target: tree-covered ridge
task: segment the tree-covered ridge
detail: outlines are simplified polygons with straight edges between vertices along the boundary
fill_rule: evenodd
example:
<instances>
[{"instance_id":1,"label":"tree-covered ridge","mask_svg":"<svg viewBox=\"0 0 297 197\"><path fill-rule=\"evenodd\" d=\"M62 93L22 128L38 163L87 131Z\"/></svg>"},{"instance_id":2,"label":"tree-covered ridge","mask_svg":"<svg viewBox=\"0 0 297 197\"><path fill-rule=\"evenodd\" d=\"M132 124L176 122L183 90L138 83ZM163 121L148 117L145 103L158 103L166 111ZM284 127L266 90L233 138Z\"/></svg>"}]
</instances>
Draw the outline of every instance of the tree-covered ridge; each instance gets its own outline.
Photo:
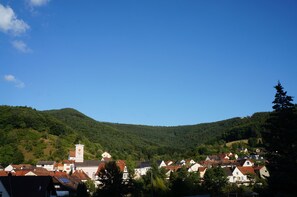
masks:
<instances>
[{"instance_id":1,"label":"tree-covered ridge","mask_svg":"<svg viewBox=\"0 0 297 197\"><path fill-rule=\"evenodd\" d=\"M0 158L2 163L28 161L33 162L37 160L59 160L67 158L68 151L73 148L73 144L80 142L86 144L86 159L100 158L102 151L109 151L115 159L125 159L130 158L134 160L145 160L153 158L172 159L191 157L198 157L205 152L200 145L205 144L222 144L225 142L253 137L259 137L264 123L268 116L268 113L257 113L250 117L240 118L234 118L218 122L193 125L167 127L109 123L96 121L77 111L69 108L58 110L40 111L27 107L0 106L0 133L1 137L0 142ZM19 156L13 160L14 154L18 152ZM11 154L7 156L10 151Z\"/></svg>"}]
</instances>

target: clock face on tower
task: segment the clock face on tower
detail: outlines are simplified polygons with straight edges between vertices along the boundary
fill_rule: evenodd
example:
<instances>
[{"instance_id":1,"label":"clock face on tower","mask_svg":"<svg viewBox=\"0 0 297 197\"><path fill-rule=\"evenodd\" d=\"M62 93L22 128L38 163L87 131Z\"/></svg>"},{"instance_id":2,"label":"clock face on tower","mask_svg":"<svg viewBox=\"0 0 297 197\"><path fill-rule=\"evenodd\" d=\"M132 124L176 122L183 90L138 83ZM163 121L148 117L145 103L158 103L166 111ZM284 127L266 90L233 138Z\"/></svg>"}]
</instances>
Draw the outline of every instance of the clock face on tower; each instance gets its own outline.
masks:
<instances>
[{"instance_id":1,"label":"clock face on tower","mask_svg":"<svg viewBox=\"0 0 297 197\"><path fill-rule=\"evenodd\" d=\"M78 153L77 151L78 155L81 155L81 149L78 149Z\"/></svg>"}]
</instances>

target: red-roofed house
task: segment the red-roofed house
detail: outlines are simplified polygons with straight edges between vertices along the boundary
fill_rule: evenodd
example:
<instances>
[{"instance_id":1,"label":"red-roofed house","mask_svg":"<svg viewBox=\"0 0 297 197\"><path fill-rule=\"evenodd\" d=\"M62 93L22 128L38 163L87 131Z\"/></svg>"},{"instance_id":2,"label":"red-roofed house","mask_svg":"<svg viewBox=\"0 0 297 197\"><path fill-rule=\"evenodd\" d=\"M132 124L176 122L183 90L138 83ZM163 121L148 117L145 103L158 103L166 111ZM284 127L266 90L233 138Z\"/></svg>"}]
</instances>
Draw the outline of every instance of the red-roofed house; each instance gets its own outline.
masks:
<instances>
[{"instance_id":1,"label":"red-roofed house","mask_svg":"<svg viewBox=\"0 0 297 197\"><path fill-rule=\"evenodd\" d=\"M265 179L270 176L268 169L267 170L266 166L256 166L255 168L254 166L254 171L258 174L260 178Z\"/></svg>"}]
</instances>

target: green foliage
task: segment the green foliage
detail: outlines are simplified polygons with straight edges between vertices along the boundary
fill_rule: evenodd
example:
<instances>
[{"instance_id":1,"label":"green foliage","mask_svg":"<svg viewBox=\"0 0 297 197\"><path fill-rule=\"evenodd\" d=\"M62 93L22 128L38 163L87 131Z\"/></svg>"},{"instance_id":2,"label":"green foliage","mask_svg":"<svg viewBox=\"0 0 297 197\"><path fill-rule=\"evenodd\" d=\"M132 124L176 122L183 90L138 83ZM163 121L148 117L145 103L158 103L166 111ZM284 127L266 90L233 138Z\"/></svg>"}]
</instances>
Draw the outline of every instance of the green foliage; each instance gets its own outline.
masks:
<instances>
[{"instance_id":1,"label":"green foliage","mask_svg":"<svg viewBox=\"0 0 297 197\"><path fill-rule=\"evenodd\" d=\"M297 165L297 117L296 106L293 105L292 101L293 101L292 97L286 95L286 93L280 83L279 81L275 87L276 91L275 98L273 102L273 107L274 111L272 112L270 117L267 122L266 130L263 134L263 141L265 146L268 153L267 158L268 156L269 163L268 167L270 172L269 183L269 187L271 191L275 194L284 195L289 195L296 196L297 194L295 189L297 182L295 178L297 175L296 167Z\"/></svg>"},{"instance_id":2,"label":"green foliage","mask_svg":"<svg viewBox=\"0 0 297 197\"><path fill-rule=\"evenodd\" d=\"M164 169L162 168L158 168L157 164L154 162L152 162L151 168L147 173L146 175L142 177L144 186L143 191L148 194L150 193L154 196L165 196L167 195L169 190L169 186L166 180L166 174Z\"/></svg>"},{"instance_id":3,"label":"green foliage","mask_svg":"<svg viewBox=\"0 0 297 197\"><path fill-rule=\"evenodd\" d=\"M90 196L87 190L88 189L86 185L86 184L81 182L81 183L78 184L76 193L76 197L88 197Z\"/></svg>"},{"instance_id":4,"label":"green foliage","mask_svg":"<svg viewBox=\"0 0 297 197\"><path fill-rule=\"evenodd\" d=\"M203 186L205 190L215 195L223 193L224 190L227 185L227 178L224 170L219 166L207 170L204 176L204 179Z\"/></svg>"},{"instance_id":5,"label":"green foliage","mask_svg":"<svg viewBox=\"0 0 297 197\"><path fill-rule=\"evenodd\" d=\"M101 169L98 174L99 180L101 183L101 185L94 194L94 196L120 196L124 195L127 191L127 186L122 180L123 174L120 170L115 161L111 161L107 163L106 163L104 168Z\"/></svg>"},{"instance_id":6,"label":"green foliage","mask_svg":"<svg viewBox=\"0 0 297 197\"><path fill-rule=\"evenodd\" d=\"M193 173L195 172L189 173L187 170L185 166L184 165L181 169L176 172L172 172L170 176L170 181L171 195L174 196L185 196L194 195L198 193L200 189L200 180L199 173Z\"/></svg>"},{"instance_id":7,"label":"green foliage","mask_svg":"<svg viewBox=\"0 0 297 197\"><path fill-rule=\"evenodd\" d=\"M14 144L7 144L1 147L0 148L0 163L5 166L6 166L13 163L22 163L24 161L24 157L23 155Z\"/></svg>"},{"instance_id":8,"label":"green foliage","mask_svg":"<svg viewBox=\"0 0 297 197\"><path fill-rule=\"evenodd\" d=\"M106 151L110 152L114 159L124 159L129 158L134 161L139 160L149 160L155 157L157 159L171 159L194 158L198 160L204 159L206 154L213 154L218 152L223 152L227 150L223 145L226 141L245 137L250 138L260 137L259 131L262 129L262 122L266 119L267 113L256 113L251 117L243 118L233 118L228 120L211 123L183 126L169 127L117 124L96 121L75 110L67 108L67 109L44 111L40 111L27 107L22 107L0 106L0 142L0 147L9 144L17 143L19 148L27 160L35 161L42 159L46 159L61 160L67 158L68 151L74 147L74 144L80 142L85 144L85 159L89 159L100 158L102 153Z\"/></svg>"}]
</instances>

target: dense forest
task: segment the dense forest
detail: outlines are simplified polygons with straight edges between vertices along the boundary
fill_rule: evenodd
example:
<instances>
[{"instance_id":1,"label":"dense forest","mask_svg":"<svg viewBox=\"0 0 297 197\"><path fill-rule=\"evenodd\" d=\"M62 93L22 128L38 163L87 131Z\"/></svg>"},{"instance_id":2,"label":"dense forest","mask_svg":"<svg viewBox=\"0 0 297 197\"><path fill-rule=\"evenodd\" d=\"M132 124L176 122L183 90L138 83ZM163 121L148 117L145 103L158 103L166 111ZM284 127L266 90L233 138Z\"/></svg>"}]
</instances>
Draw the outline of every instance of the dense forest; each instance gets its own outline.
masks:
<instances>
[{"instance_id":1,"label":"dense forest","mask_svg":"<svg viewBox=\"0 0 297 197\"><path fill-rule=\"evenodd\" d=\"M102 152L109 151L115 159L121 159L144 160L155 158L170 159L176 159L188 157L197 158L201 155L208 153L211 149L205 149L206 146L218 146L215 150L219 150L226 142L243 139L259 139L264 128L264 124L270 113L256 113L250 117L238 118L234 118L217 122L192 125L168 127L121 124L102 122L98 122L75 110L69 108L58 110L39 111L28 107L0 106L0 159L2 164L25 162L33 163L40 159L45 160L59 160L66 159L69 150L73 148L75 143L81 142L86 145L85 152L86 159L93 159L101 157Z\"/></svg>"}]
</instances>

